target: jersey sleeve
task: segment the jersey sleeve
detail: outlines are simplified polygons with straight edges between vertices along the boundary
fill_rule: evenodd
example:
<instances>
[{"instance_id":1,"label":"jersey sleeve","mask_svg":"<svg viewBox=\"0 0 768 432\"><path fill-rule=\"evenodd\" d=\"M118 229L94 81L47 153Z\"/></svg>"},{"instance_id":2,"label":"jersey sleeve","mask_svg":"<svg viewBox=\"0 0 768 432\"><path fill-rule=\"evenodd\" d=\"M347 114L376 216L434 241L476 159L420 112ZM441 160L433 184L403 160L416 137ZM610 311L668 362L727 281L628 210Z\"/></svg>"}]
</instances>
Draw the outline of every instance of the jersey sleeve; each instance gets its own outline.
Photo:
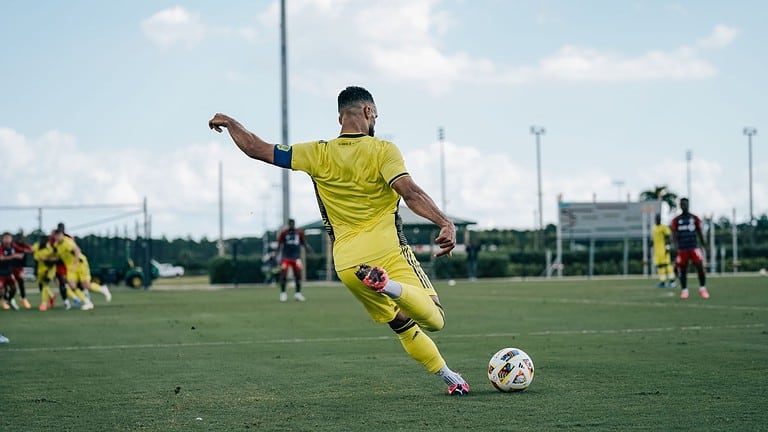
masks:
<instances>
[{"instance_id":1,"label":"jersey sleeve","mask_svg":"<svg viewBox=\"0 0 768 432\"><path fill-rule=\"evenodd\" d=\"M317 141L312 142L300 143L292 146L284 145L276 145L274 151L274 165L284 168L306 172L311 175L316 157Z\"/></svg>"},{"instance_id":2,"label":"jersey sleeve","mask_svg":"<svg viewBox=\"0 0 768 432\"><path fill-rule=\"evenodd\" d=\"M384 180L390 185L396 180L404 176L409 175L406 169L404 160L401 153L395 144L387 141L383 141L383 146L379 171Z\"/></svg>"}]
</instances>

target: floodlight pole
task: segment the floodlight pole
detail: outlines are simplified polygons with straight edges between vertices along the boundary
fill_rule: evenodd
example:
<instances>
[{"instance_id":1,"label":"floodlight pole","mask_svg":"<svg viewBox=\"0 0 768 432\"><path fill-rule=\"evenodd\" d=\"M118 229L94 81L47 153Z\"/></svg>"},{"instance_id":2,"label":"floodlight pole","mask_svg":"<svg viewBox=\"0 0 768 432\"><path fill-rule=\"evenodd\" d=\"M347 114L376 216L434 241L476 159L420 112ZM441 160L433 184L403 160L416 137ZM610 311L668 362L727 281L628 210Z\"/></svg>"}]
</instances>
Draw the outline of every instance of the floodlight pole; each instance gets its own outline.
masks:
<instances>
[{"instance_id":1,"label":"floodlight pole","mask_svg":"<svg viewBox=\"0 0 768 432\"><path fill-rule=\"evenodd\" d=\"M617 201L621 202L621 187L624 186L625 182L622 180L614 180L613 179L612 184L617 187Z\"/></svg>"},{"instance_id":2,"label":"floodlight pole","mask_svg":"<svg viewBox=\"0 0 768 432\"><path fill-rule=\"evenodd\" d=\"M280 25L281 47L281 85L282 115L282 143L289 146L288 135L288 105L287 82L287 53L286 30L286 9L285 0L280 0ZM290 171L285 168L282 172L282 223L286 223L290 217Z\"/></svg>"},{"instance_id":3,"label":"floodlight pole","mask_svg":"<svg viewBox=\"0 0 768 432\"><path fill-rule=\"evenodd\" d=\"M542 187L541 164L540 137L545 134L545 128L540 126L530 126L530 133L536 136L536 145L537 167L538 198L538 211L539 233L540 237L543 229L543 218L542 195ZM543 245L543 240L540 244Z\"/></svg>"},{"instance_id":4,"label":"floodlight pole","mask_svg":"<svg viewBox=\"0 0 768 432\"><path fill-rule=\"evenodd\" d=\"M440 147L440 165L441 187L442 210L444 213L447 212L446 184L445 161L445 153L444 144L445 132L443 127L438 127L438 136Z\"/></svg>"},{"instance_id":5,"label":"floodlight pole","mask_svg":"<svg viewBox=\"0 0 768 432\"><path fill-rule=\"evenodd\" d=\"M757 130L752 127L745 127L743 130L744 135L748 136L748 151L749 173L749 207L750 225L754 222L753 204L753 182L752 159L752 137L757 134Z\"/></svg>"},{"instance_id":6,"label":"floodlight pole","mask_svg":"<svg viewBox=\"0 0 768 432\"><path fill-rule=\"evenodd\" d=\"M691 196L691 166L690 168L692 157L692 150L686 150L686 169L687 177L686 175L687 183L687 196L689 203L692 201Z\"/></svg>"},{"instance_id":7,"label":"floodlight pole","mask_svg":"<svg viewBox=\"0 0 768 432\"><path fill-rule=\"evenodd\" d=\"M223 224L223 166L221 161L219 161L218 180L218 201L219 223L219 238L217 244L218 256L224 256Z\"/></svg>"},{"instance_id":8,"label":"floodlight pole","mask_svg":"<svg viewBox=\"0 0 768 432\"><path fill-rule=\"evenodd\" d=\"M142 269L144 275L142 283L143 282L144 289L148 289L151 285L152 279L151 258L150 253L150 218L148 212L147 196L145 196L143 200L144 232L144 253Z\"/></svg>"}]
</instances>

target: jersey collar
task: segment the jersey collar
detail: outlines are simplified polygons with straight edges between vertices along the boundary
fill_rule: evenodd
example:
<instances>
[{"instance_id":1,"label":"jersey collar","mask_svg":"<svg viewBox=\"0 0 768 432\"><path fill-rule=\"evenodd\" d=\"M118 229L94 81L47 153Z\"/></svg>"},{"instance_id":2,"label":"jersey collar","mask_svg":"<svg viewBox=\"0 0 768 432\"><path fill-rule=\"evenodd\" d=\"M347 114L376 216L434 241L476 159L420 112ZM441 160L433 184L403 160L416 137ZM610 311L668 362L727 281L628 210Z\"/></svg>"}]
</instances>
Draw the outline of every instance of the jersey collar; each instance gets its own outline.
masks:
<instances>
[{"instance_id":1,"label":"jersey collar","mask_svg":"<svg viewBox=\"0 0 768 432\"><path fill-rule=\"evenodd\" d=\"M339 138L360 138L366 136L366 134L362 133L344 133L339 135Z\"/></svg>"}]
</instances>

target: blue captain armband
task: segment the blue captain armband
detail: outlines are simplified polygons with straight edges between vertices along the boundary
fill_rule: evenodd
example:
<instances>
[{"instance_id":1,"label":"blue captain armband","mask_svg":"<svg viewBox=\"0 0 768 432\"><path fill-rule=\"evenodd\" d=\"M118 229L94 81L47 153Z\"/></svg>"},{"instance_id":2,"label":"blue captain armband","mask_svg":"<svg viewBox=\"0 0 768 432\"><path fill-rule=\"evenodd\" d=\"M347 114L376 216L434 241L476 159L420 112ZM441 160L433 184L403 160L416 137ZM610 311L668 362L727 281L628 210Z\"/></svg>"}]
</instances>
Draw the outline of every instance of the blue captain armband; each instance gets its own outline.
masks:
<instances>
[{"instance_id":1,"label":"blue captain armband","mask_svg":"<svg viewBox=\"0 0 768 432\"><path fill-rule=\"evenodd\" d=\"M292 147L288 145L283 144L279 144L274 146L273 160L273 164L279 167L291 169L292 151Z\"/></svg>"}]
</instances>

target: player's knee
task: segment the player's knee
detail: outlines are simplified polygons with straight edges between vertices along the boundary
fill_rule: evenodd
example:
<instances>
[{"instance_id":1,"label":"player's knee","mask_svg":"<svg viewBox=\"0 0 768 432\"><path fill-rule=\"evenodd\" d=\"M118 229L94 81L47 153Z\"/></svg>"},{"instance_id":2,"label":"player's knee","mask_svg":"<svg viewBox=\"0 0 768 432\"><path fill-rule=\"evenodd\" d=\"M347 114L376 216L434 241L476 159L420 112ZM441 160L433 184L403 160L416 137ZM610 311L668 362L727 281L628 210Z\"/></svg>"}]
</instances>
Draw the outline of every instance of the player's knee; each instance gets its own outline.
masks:
<instances>
[{"instance_id":1,"label":"player's knee","mask_svg":"<svg viewBox=\"0 0 768 432\"><path fill-rule=\"evenodd\" d=\"M443 309L440 305L436 305L438 311L434 314L427 320L421 324L422 328L428 331L433 332L439 331L443 329L445 325L445 318Z\"/></svg>"},{"instance_id":2,"label":"player's knee","mask_svg":"<svg viewBox=\"0 0 768 432\"><path fill-rule=\"evenodd\" d=\"M387 323L393 331L398 334L402 333L417 325L417 323L412 319L406 316L397 315L393 320Z\"/></svg>"}]
</instances>

